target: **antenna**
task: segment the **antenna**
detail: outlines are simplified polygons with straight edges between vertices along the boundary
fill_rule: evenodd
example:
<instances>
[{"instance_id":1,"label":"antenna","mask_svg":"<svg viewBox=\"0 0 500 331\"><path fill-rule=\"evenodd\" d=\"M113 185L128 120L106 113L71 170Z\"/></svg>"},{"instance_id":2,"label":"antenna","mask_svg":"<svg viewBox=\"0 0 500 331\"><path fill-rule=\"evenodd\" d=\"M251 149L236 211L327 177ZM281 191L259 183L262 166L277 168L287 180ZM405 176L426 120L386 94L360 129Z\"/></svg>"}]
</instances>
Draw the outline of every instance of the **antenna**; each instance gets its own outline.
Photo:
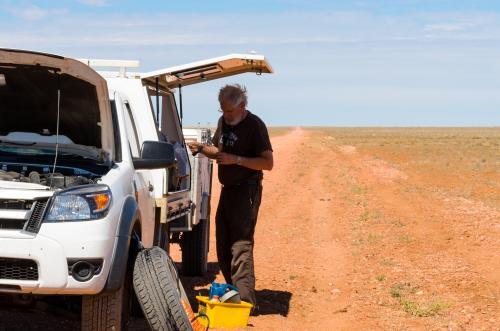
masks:
<instances>
[{"instance_id":1,"label":"antenna","mask_svg":"<svg viewBox=\"0 0 500 331\"><path fill-rule=\"evenodd\" d=\"M53 176L55 172L57 161L58 156L59 138L60 115L60 105L61 89L61 85L60 76L58 72L57 75L57 109L56 130L56 139L55 154L52 175ZM51 182L51 187L53 182L53 178L52 176Z\"/></svg>"},{"instance_id":2,"label":"antenna","mask_svg":"<svg viewBox=\"0 0 500 331\"><path fill-rule=\"evenodd\" d=\"M182 129L183 119L183 111L182 94L182 85L180 84L178 85L179 91L179 95L180 113L180 125Z\"/></svg>"},{"instance_id":3,"label":"antenna","mask_svg":"<svg viewBox=\"0 0 500 331\"><path fill-rule=\"evenodd\" d=\"M160 113L159 94L159 79L157 76L155 79L156 97L156 120L157 128L159 129L161 128L160 121Z\"/></svg>"}]
</instances>

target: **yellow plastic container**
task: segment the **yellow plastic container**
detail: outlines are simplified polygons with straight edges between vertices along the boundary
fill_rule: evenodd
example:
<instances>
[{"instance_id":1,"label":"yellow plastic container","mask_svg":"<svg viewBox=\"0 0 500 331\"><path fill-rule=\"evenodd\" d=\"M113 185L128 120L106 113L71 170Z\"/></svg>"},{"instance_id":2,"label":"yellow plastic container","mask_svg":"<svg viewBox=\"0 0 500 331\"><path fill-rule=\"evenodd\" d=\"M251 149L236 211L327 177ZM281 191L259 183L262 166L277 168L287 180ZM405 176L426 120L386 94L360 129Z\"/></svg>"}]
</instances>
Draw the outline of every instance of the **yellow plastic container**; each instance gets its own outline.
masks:
<instances>
[{"instance_id":1,"label":"yellow plastic container","mask_svg":"<svg viewBox=\"0 0 500 331\"><path fill-rule=\"evenodd\" d=\"M213 302L206 296L195 296L199 303L198 313L207 315L211 324L209 326L207 319L202 317L197 319L206 327L215 328L241 328L247 326L251 309L254 305L243 301L239 304L231 303Z\"/></svg>"}]
</instances>

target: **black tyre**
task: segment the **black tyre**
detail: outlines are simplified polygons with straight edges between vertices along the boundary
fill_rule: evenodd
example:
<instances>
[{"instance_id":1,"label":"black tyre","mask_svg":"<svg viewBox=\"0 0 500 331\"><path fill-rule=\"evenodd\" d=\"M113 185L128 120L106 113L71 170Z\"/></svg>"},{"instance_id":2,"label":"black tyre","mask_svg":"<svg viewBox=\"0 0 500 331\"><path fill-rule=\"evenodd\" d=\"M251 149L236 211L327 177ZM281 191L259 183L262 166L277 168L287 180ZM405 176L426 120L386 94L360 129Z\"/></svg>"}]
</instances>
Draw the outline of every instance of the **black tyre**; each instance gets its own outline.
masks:
<instances>
[{"instance_id":1,"label":"black tyre","mask_svg":"<svg viewBox=\"0 0 500 331\"><path fill-rule=\"evenodd\" d=\"M149 249L145 249L138 253L135 263L133 278L133 283L136 294L144 314L152 330L159 331L184 330L189 331L193 330L188 317L181 303L181 298L187 299L173 262L166 252L158 247L154 247Z\"/></svg>"},{"instance_id":2,"label":"black tyre","mask_svg":"<svg viewBox=\"0 0 500 331\"><path fill-rule=\"evenodd\" d=\"M203 276L207 271L209 243L209 226L210 222L207 220L201 220L198 224L193 227L192 231L186 232L183 233L181 241L182 259L182 272L184 275L197 276Z\"/></svg>"},{"instance_id":3,"label":"black tyre","mask_svg":"<svg viewBox=\"0 0 500 331\"><path fill-rule=\"evenodd\" d=\"M131 271L129 268L124 283L116 292L83 296L82 301L82 321L81 325L82 331L91 331L126 330L130 315L131 300L132 288Z\"/></svg>"}]
</instances>

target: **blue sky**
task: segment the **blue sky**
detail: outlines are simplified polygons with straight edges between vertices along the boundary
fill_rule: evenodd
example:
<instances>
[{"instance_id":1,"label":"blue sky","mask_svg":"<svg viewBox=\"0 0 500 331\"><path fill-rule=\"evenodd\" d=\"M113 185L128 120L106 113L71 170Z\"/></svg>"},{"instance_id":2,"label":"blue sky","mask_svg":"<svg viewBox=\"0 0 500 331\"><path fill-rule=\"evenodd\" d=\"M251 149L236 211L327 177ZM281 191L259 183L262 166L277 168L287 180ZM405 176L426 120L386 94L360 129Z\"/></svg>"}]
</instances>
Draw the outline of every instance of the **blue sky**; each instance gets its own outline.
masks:
<instances>
[{"instance_id":1,"label":"blue sky","mask_svg":"<svg viewBox=\"0 0 500 331\"><path fill-rule=\"evenodd\" d=\"M276 74L259 76L248 74L188 87L183 90L185 124L214 123L217 118L217 92L222 84L236 82L246 85L249 92L249 109L258 114L270 125L375 126L500 126L500 1L381 0L332 1L278 0L259 1L146 1L83 0L79 1L0 1L0 47L28 49L82 58L139 59L144 71L152 70L232 53L256 51L267 56Z\"/></svg>"}]
</instances>

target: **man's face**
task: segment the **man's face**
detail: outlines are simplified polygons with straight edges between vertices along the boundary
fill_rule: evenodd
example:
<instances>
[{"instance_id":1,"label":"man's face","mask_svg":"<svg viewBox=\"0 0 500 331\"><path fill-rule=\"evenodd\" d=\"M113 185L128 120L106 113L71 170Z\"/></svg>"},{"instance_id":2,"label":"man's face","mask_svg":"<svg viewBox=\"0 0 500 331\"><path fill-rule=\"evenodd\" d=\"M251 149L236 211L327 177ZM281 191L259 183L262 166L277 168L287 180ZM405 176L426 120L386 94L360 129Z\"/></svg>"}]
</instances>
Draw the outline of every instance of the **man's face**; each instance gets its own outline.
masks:
<instances>
[{"instance_id":1,"label":"man's face","mask_svg":"<svg viewBox=\"0 0 500 331\"><path fill-rule=\"evenodd\" d=\"M223 117L226 123L230 125L236 125L243 117L245 109L243 102L242 104L241 102L239 106L235 107L230 103L224 100L221 104L221 109L223 113Z\"/></svg>"}]
</instances>

